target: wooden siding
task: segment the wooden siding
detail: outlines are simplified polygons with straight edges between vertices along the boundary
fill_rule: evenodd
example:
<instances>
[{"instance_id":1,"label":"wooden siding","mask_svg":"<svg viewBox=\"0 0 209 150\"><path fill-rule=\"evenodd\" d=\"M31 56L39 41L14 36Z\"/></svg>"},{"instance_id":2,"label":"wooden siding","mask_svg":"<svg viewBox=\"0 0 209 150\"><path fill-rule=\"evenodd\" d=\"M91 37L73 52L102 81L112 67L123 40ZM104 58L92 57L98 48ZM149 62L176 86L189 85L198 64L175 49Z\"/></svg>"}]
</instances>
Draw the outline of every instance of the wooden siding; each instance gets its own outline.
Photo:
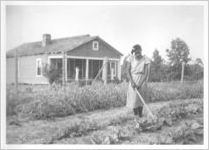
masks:
<instances>
[{"instance_id":1,"label":"wooden siding","mask_svg":"<svg viewBox=\"0 0 209 150\"><path fill-rule=\"evenodd\" d=\"M9 84L16 82L15 81L15 58L7 58L6 63L6 83Z\"/></svg>"},{"instance_id":2,"label":"wooden siding","mask_svg":"<svg viewBox=\"0 0 209 150\"><path fill-rule=\"evenodd\" d=\"M67 55L74 56L92 57L104 58L105 57L111 58L115 58L119 59L120 58L120 54L119 56L118 53L106 44L104 43L100 40L94 40L92 41L87 43L79 47L74 49L74 50L67 52ZM99 50L93 50L92 45L93 41L98 41L99 43Z\"/></svg>"},{"instance_id":3,"label":"wooden siding","mask_svg":"<svg viewBox=\"0 0 209 150\"><path fill-rule=\"evenodd\" d=\"M46 84L48 83L46 78L44 76L38 77L36 75L36 60L37 58L41 58L42 59L42 63L46 63L47 61L47 57L44 55L36 55L34 56L29 56L19 57L18 60L18 69L19 67L18 74L18 81L19 83L34 84ZM15 63L14 58L8 58L7 61L7 84L14 83L15 79Z\"/></svg>"}]
</instances>

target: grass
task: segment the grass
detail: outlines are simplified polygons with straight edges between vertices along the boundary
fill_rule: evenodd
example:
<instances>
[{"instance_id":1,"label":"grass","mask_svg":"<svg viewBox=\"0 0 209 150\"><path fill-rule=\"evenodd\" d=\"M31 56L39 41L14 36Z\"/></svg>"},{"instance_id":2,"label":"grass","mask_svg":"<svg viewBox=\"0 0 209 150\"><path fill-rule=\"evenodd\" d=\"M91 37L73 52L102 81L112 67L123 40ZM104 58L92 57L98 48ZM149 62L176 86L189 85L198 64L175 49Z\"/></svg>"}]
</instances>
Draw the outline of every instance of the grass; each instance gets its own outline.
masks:
<instances>
[{"instance_id":1,"label":"grass","mask_svg":"<svg viewBox=\"0 0 209 150\"><path fill-rule=\"evenodd\" d=\"M18 96L14 94L14 90L12 86L7 86L7 116L16 115L20 116L21 118L38 119L48 119L56 117L62 117L79 113L92 111L100 109L107 109L124 106L126 102L127 83L124 83L118 84L112 84L104 85L101 83L94 83L93 85L89 85L81 87L74 83L69 84L65 89L59 85L55 85L51 87L47 86L25 86L25 85L21 88L19 90ZM186 82L182 84L178 82L166 83L149 83L146 89L144 96L147 102L167 101L169 100L180 99L203 98L203 81L199 81L197 82Z\"/></svg>"},{"instance_id":2,"label":"grass","mask_svg":"<svg viewBox=\"0 0 209 150\"><path fill-rule=\"evenodd\" d=\"M164 101L176 99L187 99L198 98L202 98L203 96L203 81L199 81L197 82L186 82L182 83L176 82L166 83L160 82L162 83L150 83L147 90L147 94L146 96L149 101L153 102L160 101Z\"/></svg>"}]
</instances>

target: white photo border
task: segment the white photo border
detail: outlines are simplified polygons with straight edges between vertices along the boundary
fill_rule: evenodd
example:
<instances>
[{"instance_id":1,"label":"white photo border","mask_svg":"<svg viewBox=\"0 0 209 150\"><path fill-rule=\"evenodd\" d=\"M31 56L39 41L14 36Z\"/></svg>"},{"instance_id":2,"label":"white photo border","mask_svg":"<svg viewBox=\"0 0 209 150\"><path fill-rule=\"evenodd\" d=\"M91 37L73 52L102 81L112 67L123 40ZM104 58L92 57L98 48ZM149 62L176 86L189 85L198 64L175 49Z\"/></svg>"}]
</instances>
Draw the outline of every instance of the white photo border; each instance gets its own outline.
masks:
<instances>
[{"instance_id":1,"label":"white photo border","mask_svg":"<svg viewBox=\"0 0 209 150\"><path fill-rule=\"evenodd\" d=\"M1 149L208 149L208 1L1 1L1 83L1 140ZM14 144L6 144L6 20L5 22L6 16L6 6L10 5L87 5L144 5L202 5L204 8L204 99L207 101L204 101L204 145L60 145L56 144L50 145L44 145L38 144L34 145Z\"/></svg>"}]
</instances>

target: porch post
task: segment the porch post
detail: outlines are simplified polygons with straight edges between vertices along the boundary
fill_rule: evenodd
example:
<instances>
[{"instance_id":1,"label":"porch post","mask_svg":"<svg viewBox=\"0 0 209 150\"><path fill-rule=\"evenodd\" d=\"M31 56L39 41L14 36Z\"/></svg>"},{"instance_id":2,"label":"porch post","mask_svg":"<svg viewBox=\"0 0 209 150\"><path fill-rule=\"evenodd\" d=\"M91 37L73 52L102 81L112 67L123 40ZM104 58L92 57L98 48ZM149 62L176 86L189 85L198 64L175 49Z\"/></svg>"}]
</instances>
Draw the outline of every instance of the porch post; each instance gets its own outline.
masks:
<instances>
[{"instance_id":1,"label":"porch post","mask_svg":"<svg viewBox=\"0 0 209 150\"><path fill-rule=\"evenodd\" d=\"M79 81L79 68L78 67L74 68L76 69L75 80L75 81Z\"/></svg>"},{"instance_id":2,"label":"porch post","mask_svg":"<svg viewBox=\"0 0 209 150\"><path fill-rule=\"evenodd\" d=\"M64 86L66 82L66 76L67 72L66 74L67 70L66 58L66 54L67 53L63 52L63 61L62 65L63 63L62 68L62 82Z\"/></svg>"},{"instance_id":3,"label":"porch post","mask_svg":"<svg viewBox=\"0 0 209 150\"><path fill-rule=\"evenodd\" d=\"M121 80L121 67L120 63L121 59L117 61L118 65L118 79Z\"/></svg>"},{"instance_id":4,"label":"porch post","mask_svg":"<svg viewBox=\"0 0 209 150\"><path fill-rule=\"evenodd\" d=\"M103 61L103 69L102 78L104 82L104 84L107 84L107 67L108 59L105 57Z\"/></svg>"},{"instance_id":5,"label":"porch post","mask_svg":"<svg viewBox=\"0 0 209 150\"><path fill-rule=\"evenodd\" d=\"M87 82L89 78L88 74L89 76L89 59L86 59L86 72L85 70L86 75L85 73L86 80Z\"/></svg>"},{"instance_id":6,"label":"porch post","mask_svg":"<svg viewBox=\"0 0 209 150\"><path fill-rule=\"evenodd\" d=\"M67 69L67 62L68 60L66 54L65 57L65 80L67 83L67 78L68 74Z\"/></svg>"},{"instance_id":7,"label":"porch post","mask_svg":"<svg viewBox=\"0 0 209 150\"><path fill-rule=\"evenodd\" d=\"M114 68L111 67L111 79L113 82L114 78Z\"/></svg>"}]
</instances>

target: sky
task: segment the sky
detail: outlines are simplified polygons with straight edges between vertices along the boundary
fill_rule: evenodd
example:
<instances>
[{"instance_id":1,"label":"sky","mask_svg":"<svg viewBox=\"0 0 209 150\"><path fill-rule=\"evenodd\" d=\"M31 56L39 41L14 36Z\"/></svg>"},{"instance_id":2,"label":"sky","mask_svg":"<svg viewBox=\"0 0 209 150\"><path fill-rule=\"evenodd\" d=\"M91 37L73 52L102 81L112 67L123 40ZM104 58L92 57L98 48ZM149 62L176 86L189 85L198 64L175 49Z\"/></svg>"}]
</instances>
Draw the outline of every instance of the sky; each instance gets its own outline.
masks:
<instances>
[{"instance_id":1,"label":"sky","mask_svg":"<svg viewBox=\"0 0 209 150\"><path fill-rule=\"evenodd\" d=\"M41 5L11 5L6 7L6 46L7 50L11 49L24 43L38 41L42 40L42 34L47 33L51 34L52 39L88 34L93 35L91 36L97 35L125 55L129 53L135 44L141 44L143 51L141 52L151 58L155 49L159 50L161 56L166 60L166 49L169 49L171 45L171 40L175 39L178 37L186 42L190 49L190 57L193 59L199 58L203 59L204 55L203 45L204 35L203 27L204 23L203 6L193 5L115 5Z\"/></svg>"}]
</instances>

